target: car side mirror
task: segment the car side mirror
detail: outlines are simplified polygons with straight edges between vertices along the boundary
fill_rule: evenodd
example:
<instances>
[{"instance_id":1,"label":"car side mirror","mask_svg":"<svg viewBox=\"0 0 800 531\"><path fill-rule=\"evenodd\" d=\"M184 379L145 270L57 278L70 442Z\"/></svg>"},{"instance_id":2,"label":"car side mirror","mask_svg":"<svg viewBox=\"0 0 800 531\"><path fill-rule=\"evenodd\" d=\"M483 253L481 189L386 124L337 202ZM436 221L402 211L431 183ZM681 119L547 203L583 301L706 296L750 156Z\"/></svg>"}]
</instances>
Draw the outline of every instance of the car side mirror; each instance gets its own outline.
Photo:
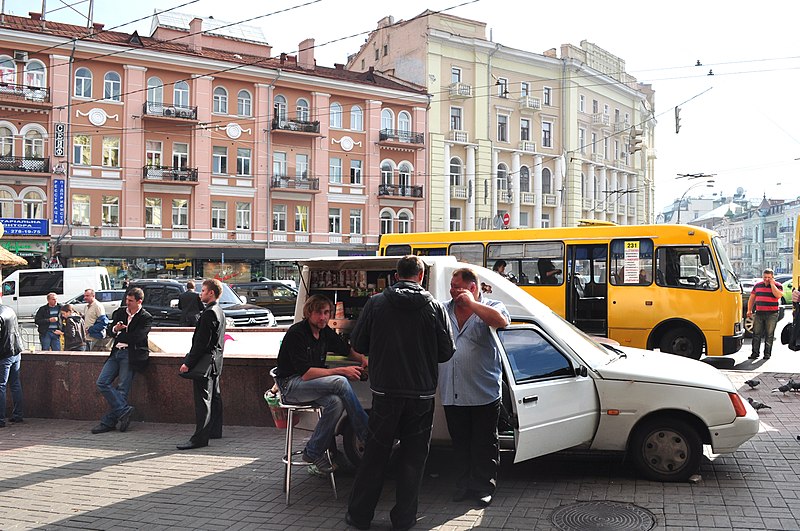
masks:
<instances>
[{"instance_id":1,"label":"car side mirror","mask_svg":"<svg viewBox=\"0 0 800 531\"><path fill-rule=\"evenodd\" d=\"M15 286L13 281L9 282L7 282L3 283L2 288L2 295L13 295L14 293Z\"/></svg>"},{"instance_id":2,"label":"car side mirror","mask_svg":"<svg viewBox=\"0 0 800 531\"><path fill-rule=\"evenodd\" d=\"M708 266L711 262L709 249L705 247L701 247L699 251L699 256L701 265L706 266Z\"/></svg>"},{"instance_id":3,"label":"car side mirror","mask_svg":"<svg viewBox=\"0 0 800 531\"><path fill-rule=\"evenodd\" d=\"M588 371L586 367L587 366L580 366L575 369L575 376L578 377L587 377L588 375Z\"/></svg>"}]
</instances>

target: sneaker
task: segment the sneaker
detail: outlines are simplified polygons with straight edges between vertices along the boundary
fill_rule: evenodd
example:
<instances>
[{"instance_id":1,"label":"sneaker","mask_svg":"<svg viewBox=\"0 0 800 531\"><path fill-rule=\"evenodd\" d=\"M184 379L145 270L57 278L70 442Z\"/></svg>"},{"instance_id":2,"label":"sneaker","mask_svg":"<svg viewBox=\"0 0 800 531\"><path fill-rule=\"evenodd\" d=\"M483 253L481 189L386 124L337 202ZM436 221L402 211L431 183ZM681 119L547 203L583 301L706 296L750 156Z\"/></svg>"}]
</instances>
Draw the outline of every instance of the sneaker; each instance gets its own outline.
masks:
<instances>
[{"instance_id":1,"label":"sneaker","mask_svg":"<svg viewBox=\"0 0 800 531\"><path fill-rule=\"evenodd\" d=\"M129 427L131 419L131 416L134 410L134 406L129 406L127 410L119 418L119 432L125 432Z\"/></svg>"},{"instance_id":2,"label":"sneaker","mask_svg":"<svg viewBox=\"0 0 800 531\"><path fill-rule=\"evenodd\" d=\"M112 426L108 426L102 423L99 423L99 424L92 428L91 431L92 434L97 434L109 432L115 430L116 428Z\"/></svg>"},{"instance_id":3,"label":"sneaker","mask_svg":"<svg viewBox=\"0 0 800 531\"><path fill-rule=\"evenodd\" d=\"M315 472L311 472L312 467L324 475L328 475L334 472L336 469L335 465L332 465L328 458L326 453L321 454L318 458L313 458L307 454L305 449L302 456L304 462L311 463L309 467L309 472L313 473Z\"/></svg>"}]
</instances>

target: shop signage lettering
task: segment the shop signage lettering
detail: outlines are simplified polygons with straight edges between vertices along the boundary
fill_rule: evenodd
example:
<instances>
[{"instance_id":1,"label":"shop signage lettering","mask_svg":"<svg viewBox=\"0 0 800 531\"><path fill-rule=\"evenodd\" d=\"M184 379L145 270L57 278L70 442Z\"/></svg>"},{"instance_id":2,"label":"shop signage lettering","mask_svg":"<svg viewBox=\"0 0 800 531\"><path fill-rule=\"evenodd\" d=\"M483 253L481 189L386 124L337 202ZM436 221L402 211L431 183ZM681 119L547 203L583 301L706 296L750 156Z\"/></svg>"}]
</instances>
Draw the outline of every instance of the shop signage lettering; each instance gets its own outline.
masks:
<instances>
[{"instance_id":1,"label":"shop signage lettering","mask_svg":"<svg viewBox=\"0 0 800 531\"><path fill-rule=\"evenodd\" d=\"M66 124L62 123L56 123L55 126L54 144L54 148L53 155L56 157L65 157L65 146L66 128Z\"/></svg>"},{"instance_id":2,"label":"shop signage lettering","mask_svg":"<svg viewBox=\"0 0 800 531\"><path fill-rule=\"evenodd\" d=\"M7 236L49 236L49 229L48 220L44 219L31 219L9 218L0 218L0 222L4 228L4 234Z\"/></svg>"},{"instance_id":3,"label":"shop signage lettering","mask_svg":"<svg viewBox=\"0 0 800 531\"><path fill-rule=\"evenodd\" d=\"M53 225L64 225L65 221L65 179L53 179Z\"/></svg>"}]
</instances>

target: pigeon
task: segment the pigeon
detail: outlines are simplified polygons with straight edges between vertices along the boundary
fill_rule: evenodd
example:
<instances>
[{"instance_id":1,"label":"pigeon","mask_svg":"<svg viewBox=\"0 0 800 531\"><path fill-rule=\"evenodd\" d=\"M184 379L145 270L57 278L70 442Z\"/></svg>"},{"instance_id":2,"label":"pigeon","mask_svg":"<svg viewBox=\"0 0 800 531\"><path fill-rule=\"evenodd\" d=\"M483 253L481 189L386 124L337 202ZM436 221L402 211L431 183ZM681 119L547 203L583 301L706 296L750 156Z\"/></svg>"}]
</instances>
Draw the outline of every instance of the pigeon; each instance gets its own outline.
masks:
<instances>
[{"instance_id":1,"label":"pigeon","mask_svg":"<svg viewBox=\"0 0 800 531\"><path fill-rule=\"evenodd\" d=\"M780 392L784 394L784 396L786 392L791 390L792 388L789 384L785 384L773 389L772 388L772 392Z\"/></svg>"},{"instance_id":2,"label":"pigeon","mask_svg":"<svg viewBox=\"0 0 800 531\"><path fill-rule=\"evenodd\" d=\"M755 410L766 409L771 409L771 407L766 404L756 400L750 397L746 398L750 404Z\"/></svg>"},{"instance_id":3,"label":"pigeon","mask_svg":"<svg viewBox=\"0 0 800 531\"><path fill-rule=\"evenodd\" d=\"M747 380L743 382L746 384L752 389L756 387L761 383L760 380L756 379L750 379L752 380Z\"/></svg>"},{"instance_id":4,"label":"pigeon","mask_svg":"<svg viewBox=\"0 0 800 531\"><path fill-rule=\"evenodd\" d=\"M796 382L792 379L790 379L787 385L789 385L790 386L792 391L800 391L800 382Z\"/></svg>"}]
</instances>

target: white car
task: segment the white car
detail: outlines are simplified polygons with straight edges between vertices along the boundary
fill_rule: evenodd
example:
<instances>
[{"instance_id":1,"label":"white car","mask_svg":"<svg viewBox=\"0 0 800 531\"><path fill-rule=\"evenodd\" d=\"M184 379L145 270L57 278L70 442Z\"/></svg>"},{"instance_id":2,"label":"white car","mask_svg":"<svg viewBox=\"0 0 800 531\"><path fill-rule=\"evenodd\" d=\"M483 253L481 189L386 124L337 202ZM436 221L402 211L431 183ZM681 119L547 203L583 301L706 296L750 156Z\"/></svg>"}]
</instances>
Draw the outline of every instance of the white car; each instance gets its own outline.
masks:
<instances>
[{"instance_id":1,"label":"white car","mask_svg":"<svg viewBox=\"0 0 800 531\"><path fill-rule=\"evenodd\" d=\"M104 308L106 315L110 318L114 310L118 309L125 297L126 290L98 290L94 292L97 301L101 302ZM84 301L84 294L82 293L66 302L71 305L82 315L85 315L86 305Z\"/></svg>"}]
</instances>

